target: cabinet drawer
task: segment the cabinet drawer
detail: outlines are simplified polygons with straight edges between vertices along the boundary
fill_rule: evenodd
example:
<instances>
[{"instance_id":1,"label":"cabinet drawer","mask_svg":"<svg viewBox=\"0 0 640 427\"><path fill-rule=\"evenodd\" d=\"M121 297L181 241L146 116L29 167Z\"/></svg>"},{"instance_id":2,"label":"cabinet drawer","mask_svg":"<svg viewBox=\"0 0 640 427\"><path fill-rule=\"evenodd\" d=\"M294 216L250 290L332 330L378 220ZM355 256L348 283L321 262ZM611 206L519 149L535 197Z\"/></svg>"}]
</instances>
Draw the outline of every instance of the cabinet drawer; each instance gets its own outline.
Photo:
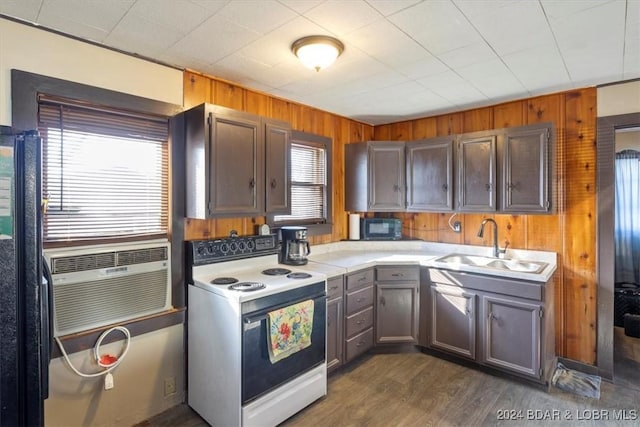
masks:
<instances>
[{"instance_id":1,"label":"cabinet drawer","mask_svg":"<svg viewBox=\"0 0 640 427\"><path fill-rule=\"evenodd\" d=\"M373 347L373 328L369 328L369 329L365 331L346 341L346 361L350 361L363 353L372 347Z\"/></svg>"},{"instance_id":2,"label":"cabinet drawer","mask_svg":"<svg viewBox=\"0 0 640 427\"><path fill-rule=\"evenodd\" d=\"M360 312L354 314L346 318L346 337L350 337L364 330L373 326L373 306Z\"/></svg>"},{"instance_id":3,"label":"cabinet drawer","mask_svg":"<svg viewBox=\"0 0 640 427\"><path fill-rule=\"evenodd\" d=\"M346 281L346 287L347 291L351 291L373 284L374 278L373 269L369 269L353 273L347 276Z\"/></svg>"},{"instance_id":4,"label":"cabinet drawer","mask_svg":"<svg viewBox=\"0 0 640 427\"><path fill-rule=\"evenodd\" d=\"M343 276L335 277L327 280L327 297L329 300L333 299L337 297L341 297L343 293Z\"/></svg>"},{"instance_id":5,"label":"cabinet drawer","mask_svg":"<svg viewBox=\"0 0 640 427\"><path fill-rule=\"evenodd\" d=\"M351 293L346 294L346 314L349 315L357 312L362 310L367 307L373 305L373 301L374 289L372 285L368 287Z\"/></svg>"},{"instance_id":6,"label":"cabinet drawer","mask_svg":"<svg viewBox=\"0 0 640 427\"><path fill-rule=\"evenodd\" d=\"M380 267L376 268L376 275L377 281L400 281L404 282L411 281L419 281L419 268L412 266L408 266L406 267Z\"/></svg>"}]
</instances>

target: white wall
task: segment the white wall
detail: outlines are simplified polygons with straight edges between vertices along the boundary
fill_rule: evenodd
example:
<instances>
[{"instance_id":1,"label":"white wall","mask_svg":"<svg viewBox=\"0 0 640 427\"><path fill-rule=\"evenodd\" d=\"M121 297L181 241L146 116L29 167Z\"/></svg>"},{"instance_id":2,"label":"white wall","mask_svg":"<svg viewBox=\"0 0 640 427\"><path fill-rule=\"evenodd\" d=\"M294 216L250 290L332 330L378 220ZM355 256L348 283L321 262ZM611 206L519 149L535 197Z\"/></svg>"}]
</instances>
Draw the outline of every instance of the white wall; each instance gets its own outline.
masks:
<instances>
[{"instance_id":1,"label":"white wall","mask_svg":"<svg viewBox=\"0 0 640 427\"><path fill-rule=\"evenodd\" d=\"M600 117L640 112L640 81L627 82L597 88L597 116Z\"/></svg>"},{"instance_id":2,"label":"white wall","mask_svg":"<svg viewBox=\"0 0 640 427\"><path fill-rule=\"evenodd\" d=\"M183 325L178 325L133 338L131 348L125 360L114 372L115 388L105 392L102 379L82 379L71 372L62 359L52 360L50 367L50 397L45 402L45 421L47 426L128 426L148 418L183 401L185 384L184 331ZM179 105L183 103L183 75L181 71L139 59L0 18L0 125L11 125L11 90L10 69L16 69L131 94ZM72 360L88 371L96 370L89 350L71 355ZM176 378L177 393L164 398L164 380L170 377ZM117 354L121 344L115 343L103 348Z\"/></svg>"},{"instance_id":3,"label":"white wall","mask_svg":"<svg viewBox=\"0 0 640 427\"><path fill-rule=\"evenodd\" d=\"M11 125L11 112L10 69L16 69L126 93L180 105L183 103L183 75L182 71L143 60L61 36L26 25L0 18L0 125Z\"/></svg>"},{"instance_id":4,"label":"white wall","mask_svg":"<svg viewBox=\"0 0 640 427\"><path fill-rule=\"evenodd\" d=\"M55 427L96 426L131 426L182 402L184 398L185 378L184 374L185 360L183 345L184 325L177 325L167 328L132 338L130 347L125 358L113 371L114 389L104 390L104 377L92 378L81 378L71 371L61 357L53 360L50 366L50 396L45 402L45 425ZM89 373L98 370L93 358L92 349L70 355L71 362L82 372ZM123 341L101 346L101 354L119 355L122 349ZM176 378L176 394L164 397L164 380L170 377Z\"/></svg>"}]
</instances>

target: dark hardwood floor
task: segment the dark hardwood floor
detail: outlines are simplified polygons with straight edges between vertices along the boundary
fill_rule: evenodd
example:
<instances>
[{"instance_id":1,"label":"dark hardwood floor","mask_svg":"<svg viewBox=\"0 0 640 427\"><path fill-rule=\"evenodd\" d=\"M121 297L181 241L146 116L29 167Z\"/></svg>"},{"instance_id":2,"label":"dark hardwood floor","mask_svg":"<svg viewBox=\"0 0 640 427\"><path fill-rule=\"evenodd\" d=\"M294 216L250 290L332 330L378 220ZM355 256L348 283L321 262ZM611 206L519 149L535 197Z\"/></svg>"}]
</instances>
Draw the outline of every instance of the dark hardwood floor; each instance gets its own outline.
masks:
<instances>
[{"instance_id":1,"label":"dark hardwood floor","mask_svg":"<svg viewBox=\"0 0 640 427\"><path fill-rule=\"evenodd\" d=\"M602 381L600 400L580 397L554 388L549 389L502 375L489 373L416 351L397 353L380 353L366 355L359 361L330 376L328 384L328 395L281 424L286 427L357 426L431 426L554 425L640 426L640 339L627 337L620 328L616 328L616 384ZM186 427L207 426L205 422L184 403L138 425L138 427ZM616 419L624 416L628 419Z\"/></svg>"}]
</instances>

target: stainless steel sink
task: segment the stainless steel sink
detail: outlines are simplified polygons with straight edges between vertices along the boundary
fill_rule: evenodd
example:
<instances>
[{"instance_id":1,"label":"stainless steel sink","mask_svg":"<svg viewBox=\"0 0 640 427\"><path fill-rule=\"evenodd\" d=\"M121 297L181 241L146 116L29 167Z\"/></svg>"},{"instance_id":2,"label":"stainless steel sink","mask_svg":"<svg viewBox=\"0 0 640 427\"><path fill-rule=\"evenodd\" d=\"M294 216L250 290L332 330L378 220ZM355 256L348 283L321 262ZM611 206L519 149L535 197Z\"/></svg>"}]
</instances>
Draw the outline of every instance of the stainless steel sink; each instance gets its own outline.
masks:
<instances>
[{"instance_id":1,"label":"stainless steel sink","mask_svg":"<svg viewBox=\"0 0 640 427\"><path fill-rule=\"evenodd\" d=\"M534 273L540 273L546 268L548 264L543 262L508 259L498 259L491 257L480 256L476 255L454 254L451 254L435 259L435 261L453 265L463 265L488 268L497 270L508 271Z\"/></svg>"}]
</instances>

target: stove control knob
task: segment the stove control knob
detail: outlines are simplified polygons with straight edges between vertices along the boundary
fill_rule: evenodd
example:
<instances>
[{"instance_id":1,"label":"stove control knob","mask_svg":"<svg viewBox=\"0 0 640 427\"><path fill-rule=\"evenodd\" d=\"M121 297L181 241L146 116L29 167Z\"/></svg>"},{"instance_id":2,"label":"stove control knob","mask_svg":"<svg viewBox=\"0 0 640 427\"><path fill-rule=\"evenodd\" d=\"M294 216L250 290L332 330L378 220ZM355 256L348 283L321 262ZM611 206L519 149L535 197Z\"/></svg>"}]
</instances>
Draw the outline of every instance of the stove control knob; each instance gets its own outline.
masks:
<instances>
[{"instance_id":1,"label":"stove control knob","mask_svg":"<svg viewBox=\"0 0 640 427\"><path fill-rule=\"evenodd\" d=\"M236 251L238 247L237 243L233 242L228 246L230 246L230 250L233 252L237 252Z\"/></svg>"},{"instance_id":2,"label":"stove control knob","mask_svg":"<svg viewBox=\"0 0 640 427\"><path fill-rule=\"evenodd\" d=\"M247 248L250 252L251 251L255 249L255 245L254 241L250 240L247 243Z\"/></svg>"},{"instance_id":3,"label":"stove control knob","mask_svg":"<svg viewBox=\"0 0 640 427\"><path fill-rule=\"evenodd\" d=\"M246 243L244 241L240 241L238 244L238 248L240 251L244 251L246 248Z\"/></svg>"},{"instance_id":4,"label":"stove control knob","mask_svg":"<svg viewBox=\"0 0 640 427\"><path fill-rule=\"evenodd\" d=\"M207 253L211 255L212 254L214 253L214 246L213 244L209 244L207 247Z\"/></svg>"},{"instance_id":5,"label":"stove control knob","mask_svg":"<svg viewBox=\"0 0 640 427\"><path fill-rule=\"evenodd\" d=\"M206 250L204 246L198 246L197 248L197 252L199 255L203 255L205 254L205 250Z\"/></svg>"},{"instance_id":6,"label":"stove control knob","mask_svg":"<svg viewBox=\"0 0 640 427\"><path fill-rule=\"evenodd\" d=\"M222 243L220 247L220 251L224 254L226 254L229 250L229 245L226 243Z\"/></svg>"}]
</instances>

